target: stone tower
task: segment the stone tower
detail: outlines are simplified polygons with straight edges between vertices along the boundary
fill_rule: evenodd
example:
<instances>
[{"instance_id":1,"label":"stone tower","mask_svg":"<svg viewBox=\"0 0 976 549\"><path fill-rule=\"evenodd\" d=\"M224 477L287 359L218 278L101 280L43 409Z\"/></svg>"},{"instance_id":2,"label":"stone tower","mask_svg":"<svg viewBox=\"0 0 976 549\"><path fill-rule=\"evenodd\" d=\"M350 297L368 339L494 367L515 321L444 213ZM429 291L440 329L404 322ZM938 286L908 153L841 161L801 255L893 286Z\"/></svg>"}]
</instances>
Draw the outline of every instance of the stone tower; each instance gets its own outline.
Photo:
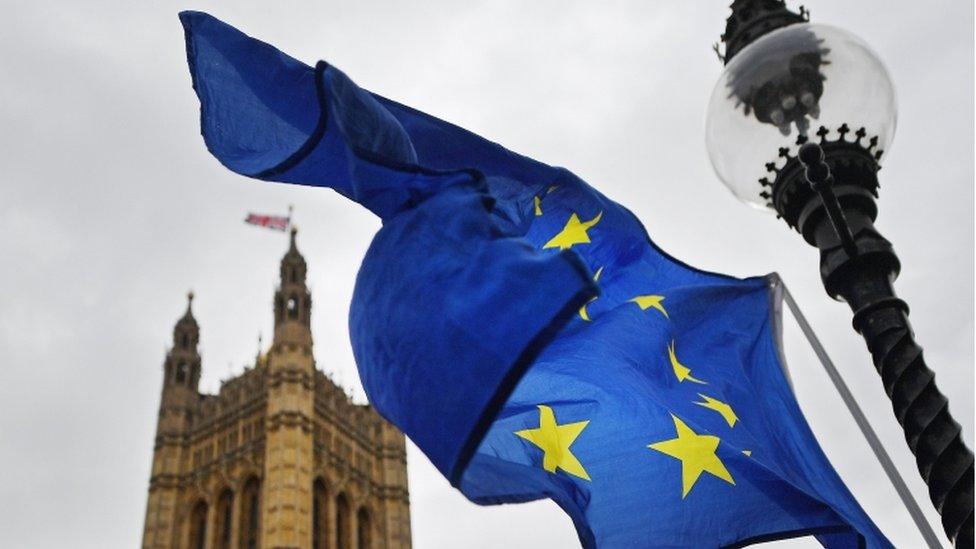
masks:
<instances>
[{"instance_id":1,"label":"stone tower","mask_svg":"<svg viewBox=\"0 0 976 549\"><path fill-rule=\"evenodd\" d=\"M280 283L274 297L274 337L270 348L239 376L223 382L217 395L200 394L198 387L202 364L198 351L199 327L192 313L192 293L186 311L174 328L172 348L166 354L143 540L143 548L237 549L266 548L355 549L409 549L411 542L404 436L367 405L355 405L314 363L310 325L312 299L306 283L307 264L297 248L293 228L289 248L280 264Z\"/></svg>"}]
</instances>

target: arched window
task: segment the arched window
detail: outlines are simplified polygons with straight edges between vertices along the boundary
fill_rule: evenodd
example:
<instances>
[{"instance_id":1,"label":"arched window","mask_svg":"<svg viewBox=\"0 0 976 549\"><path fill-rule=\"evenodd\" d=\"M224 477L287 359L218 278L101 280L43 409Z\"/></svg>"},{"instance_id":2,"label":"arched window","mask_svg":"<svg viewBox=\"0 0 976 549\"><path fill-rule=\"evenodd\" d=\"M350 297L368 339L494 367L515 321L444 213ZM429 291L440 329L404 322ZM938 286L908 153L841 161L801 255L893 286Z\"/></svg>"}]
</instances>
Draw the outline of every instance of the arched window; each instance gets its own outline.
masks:
<instances>
[{"instance_id":1,"label":"arched window","mask_svg":"<svg viewBox=\"0 0 976 549\"><path fill-rule=\"evenodd\" d=\"M184 333L181 337L181 345L184 349L189 348L189 339L188 335Z\"/></svg>"},{"instance_id":2,"label":"arched window","mask_svg":"<svg viewBox=\"0 0 976 549\"><path fill-rule=\"evenodd\" d=\"M298 300L294 297L290 297L287 302L287 314L290 319L298 319Z\"/></svg>"},{"instance_id":3,"label":"arched window","mask_svg":"<svg viewBox=\"0 0 976 549\"><path fill-rule=\"evenodd\" d=\"M189 375L189 366L186 362L182 362L177 366L176 373L176 383L185 383Z\"/></svg>"},{"instance_id":4,"label":"arched window","mask_svg":"<svg viewBox=\"0 0 976 549\"><path fill-rule=\"evenodd\" d=\"M231 537L233 493L227 488L221 494L217 501L216 514L216 522L214 534L214 549L230 549Z\"/></svg>"},{"instance_id":5,"label":"arched window","mask_svg":"<svg viewBox=\"0 0 976 549\"><path fill-rule=\"evenodd\" d=\"M328 534L329 530L328 519L329 515L328 494L326 486L323 480L320 478L314 482L313 489L313 532L313 549L327 549L329 537Z\"/></svg>"},{"instance_id":6,"label":"arched window","mask_svg":"<svg viewBox=\"0 0 976 549\"><path fill-rule=\"evenodd\" d=\"M242 491L240 525L240 549L256 549L259 545L259 538L260 530L259 526L260 512L260 484L258 478L252 477L246 482Z\"/></svg>"},{"instance_id":7,"label":"arched window","mask_svg":"<svg viewBox=\"0 0 976 549\"><path fill-rule=\"evenodd\" d=\"M358 549L372 549L372 527L370 513L366 508L361 507L357 514Z\"/></svg>"},{"instance_id":8,"label":"arched window","mask_svg":"<svg viewBox=\"0 0 976 549\"><path fill-rule=\"evenodd\" d=\"M349 502L345 494L341 492L336 499L336 549L352 549L350 538L351 530L350 518L351 519Z\"/></svg>"},{"instance_id":9,"label":"arched window","mask_svg":"<svg viewBox=\"0 0 976 549\"><path fill-rule=\"evenodd\" d=\"M201 500L193 507L190 517L190 533L189 538L191 549L205 549L206 543L206 532L207 510L207 505L205 501Z\"/></svg>"}]
</instances>

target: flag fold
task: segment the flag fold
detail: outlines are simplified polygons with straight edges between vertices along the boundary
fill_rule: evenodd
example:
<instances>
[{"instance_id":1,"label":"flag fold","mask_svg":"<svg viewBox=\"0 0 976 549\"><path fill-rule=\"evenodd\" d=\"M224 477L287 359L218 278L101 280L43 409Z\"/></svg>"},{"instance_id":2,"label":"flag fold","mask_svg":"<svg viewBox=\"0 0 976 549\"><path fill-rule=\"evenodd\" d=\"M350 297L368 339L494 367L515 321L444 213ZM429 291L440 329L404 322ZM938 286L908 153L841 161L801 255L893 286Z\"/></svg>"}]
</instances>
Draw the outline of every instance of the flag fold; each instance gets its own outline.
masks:
<instances>
[{"instance_id":1,"label":"flag fold","mask_svg":"<svg viewBox=\"0 0 976 549\"><path fill-rule=\"evenodd\" d=\"M491 504L551 498L571 516L584 547L736 546L810 534L829 547L891 546L846 489L811 433L784 374L778 348L775 276L740 279L694 269L658 249L635 216L567 171L521 156L463 129L361 89L337 68L322 61L312 68L206 14L182 12L190 71L201 106L201 130L209 151L230 170L257 179L331 188L375 213L384 222L363 259L350 311L350 337L364 389L377 410L406 433L458 490L474 502Z\"/></svg>"}]
</instances>

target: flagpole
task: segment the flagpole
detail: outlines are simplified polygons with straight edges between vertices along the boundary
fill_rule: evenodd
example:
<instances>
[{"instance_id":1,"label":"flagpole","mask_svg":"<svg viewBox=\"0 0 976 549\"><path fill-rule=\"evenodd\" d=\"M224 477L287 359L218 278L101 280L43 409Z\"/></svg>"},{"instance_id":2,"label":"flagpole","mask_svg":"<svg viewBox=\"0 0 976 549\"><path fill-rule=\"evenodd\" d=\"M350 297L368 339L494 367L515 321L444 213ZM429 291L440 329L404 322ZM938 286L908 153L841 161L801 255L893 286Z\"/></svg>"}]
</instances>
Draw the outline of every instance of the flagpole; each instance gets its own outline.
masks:
<instances>
[{"instance_id":1,"label":"flagpole","mask_svg":"<svg viewBox=\"0 0 976 549\"><path fill-rule=\"evenodd\" d=\"M854 420L915 523L926 543L930 549L940 549L942 546L938 538L884 447L853 395L813 330L802 313L790 292L781 278L777 277L777 282L782 291L782 295L793 316Z\"/></svg>"}]
</instances>

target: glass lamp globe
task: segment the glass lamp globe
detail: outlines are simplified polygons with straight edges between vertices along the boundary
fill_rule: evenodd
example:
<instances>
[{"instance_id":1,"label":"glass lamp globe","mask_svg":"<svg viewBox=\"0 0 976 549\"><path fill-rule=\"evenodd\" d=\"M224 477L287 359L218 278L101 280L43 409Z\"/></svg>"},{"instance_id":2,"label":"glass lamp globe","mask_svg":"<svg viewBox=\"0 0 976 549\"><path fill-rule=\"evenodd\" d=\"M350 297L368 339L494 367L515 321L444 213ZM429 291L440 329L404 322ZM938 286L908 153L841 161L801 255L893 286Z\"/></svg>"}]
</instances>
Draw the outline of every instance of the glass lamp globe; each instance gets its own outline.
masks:
<instances>
[{"instance_id":1,"label":"glass lamp globe","mask_svg":"<svg viewBox=\"0 0 976 549\"><path fill-rule=\"evenodd\" d=\"M800 143L842 139L860 144L880 161L880 152L889 149L896 127L896 97L888 73L877 55L858 37L842 29L822 24L798 23L768 33L738 52L728 63L711 96L706 119L706 143L712 165L720 179L738 198L761 209L774 210L771 195L779 168L796 155Z\"/></svg>"}]
</instances>

